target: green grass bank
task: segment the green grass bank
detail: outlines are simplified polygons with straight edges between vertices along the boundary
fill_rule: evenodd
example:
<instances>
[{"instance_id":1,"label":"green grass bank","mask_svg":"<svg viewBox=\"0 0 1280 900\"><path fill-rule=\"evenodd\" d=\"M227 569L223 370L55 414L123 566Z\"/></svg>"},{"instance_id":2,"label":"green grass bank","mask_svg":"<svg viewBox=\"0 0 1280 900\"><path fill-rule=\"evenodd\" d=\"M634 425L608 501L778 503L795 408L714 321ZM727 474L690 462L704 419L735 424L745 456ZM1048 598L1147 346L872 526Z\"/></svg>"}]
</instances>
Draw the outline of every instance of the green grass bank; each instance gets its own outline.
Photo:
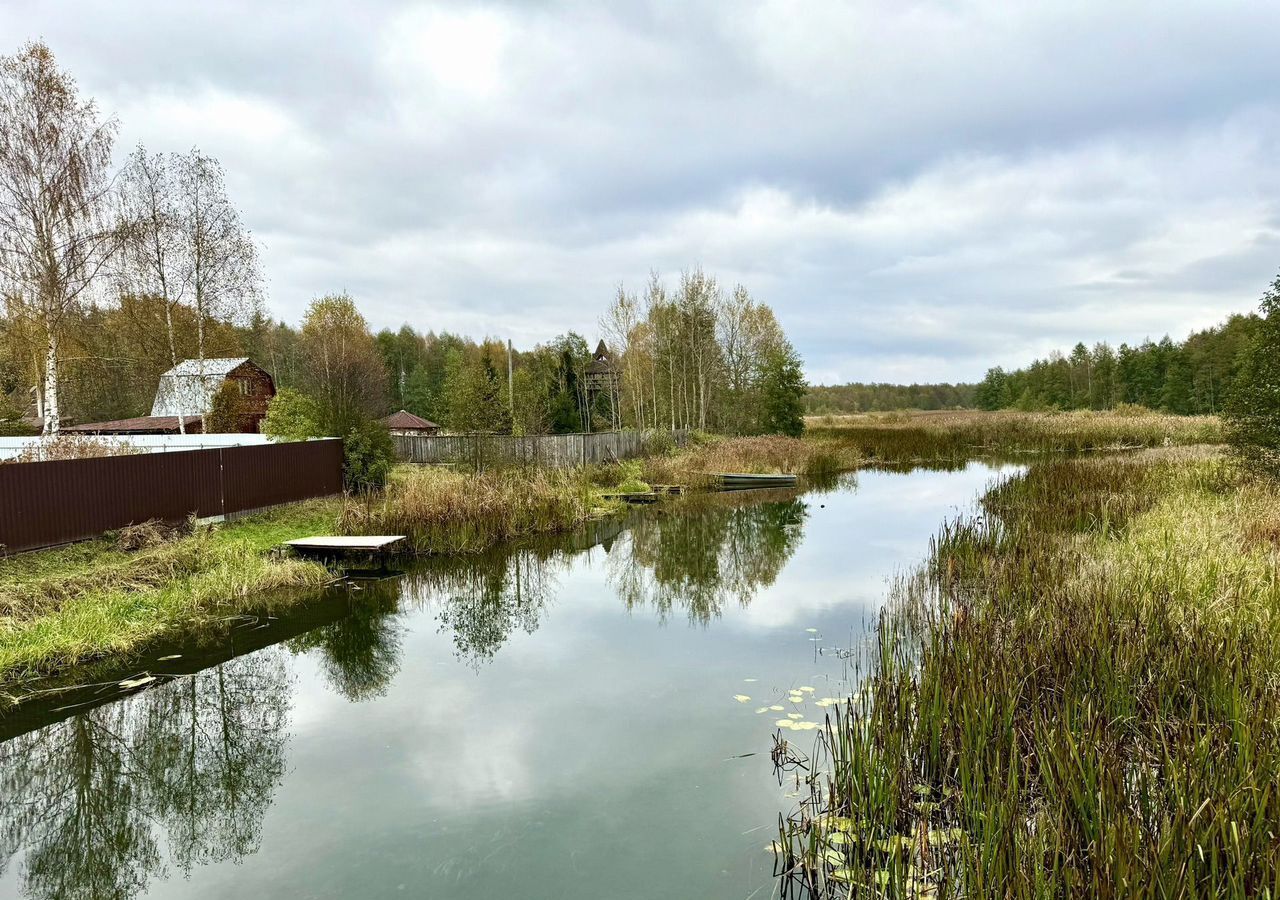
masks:
<instances>
[{"instance_id":1,"label":"green grass bank","mask_svg":"<svg viewBox=\"0 0 1280 900\"><path fill-rule=\"evenodd\" d=\"M317 534L404 534L414 554L477 553L498 543L532 534L569 530L589 520L623 511L625 504L606 495L641 471L654 482L701 484L707 471L720 470L824 474L838 463L847 467L856 461L842 449L838 458L820 443L785 438L705 439L691 448L627 464L553 472L517 469L476 474L440 468L399 465L384 492L297 504L257 516L175 535L141 528L79 544L0 559L0 704L4 699L4 684L114 654L132 653L161 638L182 632L214 632L239 615L274 612L307 599L334 576L321 564L272 554L286 540Z\"/></svg>"}]
</instances>

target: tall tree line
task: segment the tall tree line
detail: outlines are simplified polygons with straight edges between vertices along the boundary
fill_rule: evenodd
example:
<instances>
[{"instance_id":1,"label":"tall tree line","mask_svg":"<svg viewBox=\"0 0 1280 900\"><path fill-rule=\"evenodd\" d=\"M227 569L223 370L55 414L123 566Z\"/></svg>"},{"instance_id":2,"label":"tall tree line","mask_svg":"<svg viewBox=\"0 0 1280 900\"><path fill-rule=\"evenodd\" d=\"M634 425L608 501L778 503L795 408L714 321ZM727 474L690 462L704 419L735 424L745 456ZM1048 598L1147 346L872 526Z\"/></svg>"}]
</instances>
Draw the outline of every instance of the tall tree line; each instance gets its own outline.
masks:
<instances>
[{"instance_id":1,"label":"tall tree line","mask_svg":"<svg viewBox=\"0 0 1280 900\"><path fill-rule=\"evenodd\" d=\"M614 350L620 377L617 417L626 424L647 428L693 428L734 433L797 432L803 428L801 417L805 387L800 359L769 306L754 299L742 284L726 291L713 276L696 267L683 273L674 289L669 289L656 273L652 273L642 296L621 286L600 324Z\"/></svg>"},{"instance_id":2,"label":"tall tree line","mask_svg":"<svg viewBox=\"0 0 1280 900\"><path fill-rule=\"evenodd\" d=\"M884 383L849 383L844 385L810 386L805 399L806 411L810 414L846 414L902 410L929 410L973 408L976 403L977 384L959 383L913 384L907 385Z\"/></svg>"},{"instance_id":3,"label":"tall tree line","mask_svg":"<svg viewBox=\"0 0 1280 900\"><path fill-rule=\"evenodd\" d=\"M1148 339L1137 345L1121 344L1117 349L1104 342L1090 348L1080 342L1066 355L1056 352L1021 369L1007 371L1000 367L989 369L976 391L976 404L983 409L1108 409L1125 402L1178 414L1212 414L1222 412L1240 377L1245 350L1252 344L1261 320L1255 314L1232 316L1218 326L1193 333L1180 343L1166 336L1156 343Z\"/></svg>"}]
</instances>

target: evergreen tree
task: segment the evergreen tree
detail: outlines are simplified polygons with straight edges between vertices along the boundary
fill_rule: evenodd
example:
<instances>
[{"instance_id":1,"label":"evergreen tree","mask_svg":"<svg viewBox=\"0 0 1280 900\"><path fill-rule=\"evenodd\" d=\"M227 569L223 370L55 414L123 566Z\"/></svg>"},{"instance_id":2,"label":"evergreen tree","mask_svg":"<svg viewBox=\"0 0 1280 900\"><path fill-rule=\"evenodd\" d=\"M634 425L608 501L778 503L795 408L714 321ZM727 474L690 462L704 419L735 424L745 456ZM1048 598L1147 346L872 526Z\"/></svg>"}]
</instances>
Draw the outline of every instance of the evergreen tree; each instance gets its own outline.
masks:
<instances>
[{"instance_id":1,"label":"evergreen tree","mask_svg":"<svg viewBox=\"0 0 1280 900\"><path fill-rule=\"evenodd\" d=\"M800 358L788 341L784 340L767 355L761 385L762 417L762 430L766 433L775 433L798 437L804 433L804 399L807 386L804 379Z\"/></svg>"},{"instance_id":2,"label":"evergreen tree","mask_svg":"<svg viewBox=\"0 0 1280 900\"><path fill-rule=\"evenodd\" d=\"M1239 371L1225 411L1232 448L1252 469L1280 478L1280 275L1264 294L1261 303L1262 319L1241 357Z\"/></svg>"},{"instance_id":3,"label":"evergreen tree","mask_svg":"<svg viewBox=\"0 0 1280 900\"><path fill-rule=\"evenodd\" d=\"M1012 399L1009 392L1008 378L1003 368L997 366L988 370L983 380L978 386L975 398L978 408L990 411L1005 408L1011 405Z\"/></svg>"}]
</instances>

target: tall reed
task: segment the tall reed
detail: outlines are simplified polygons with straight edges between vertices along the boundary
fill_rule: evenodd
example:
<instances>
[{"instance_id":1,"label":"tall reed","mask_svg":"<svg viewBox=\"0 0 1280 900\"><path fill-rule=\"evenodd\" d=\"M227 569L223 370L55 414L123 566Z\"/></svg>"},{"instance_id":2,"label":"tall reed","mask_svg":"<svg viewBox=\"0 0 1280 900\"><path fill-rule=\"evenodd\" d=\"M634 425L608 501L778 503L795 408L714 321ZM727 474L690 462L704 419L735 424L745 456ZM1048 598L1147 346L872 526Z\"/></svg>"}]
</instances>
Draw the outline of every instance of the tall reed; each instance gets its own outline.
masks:
<instances>
[{"instance_id":1,"label":"tall reed","mask_svg":"<svg viewBox=\"0 0 1280 900\"><path fill-rule=\"evenodd\" d=\"M758 436L754 437L716 437L677 453L647 457L643 461L643 477L646 482L660 484L681 484L704 488L713 481L712 475L716 473L793 474L822 479L855 468L863 461L862 455L846 444L818 437L800 439L781 436Z\"/></svg>"},{"instance_id":2,"label":"tall reed","mask_svg":"<svg viewBox=\"0 0 1280 900\"><path fill-rule=\"evenodd\" d=\"M901 583L880 617L879 641L868 670L867 693L832 720L820 746L821 775L808 780L809 796L780 829L780 860L791 886L831 896L1150 897L1280 897L1280 592L1274 486L1242 478L1212 453L1165 450L1128 456L1063 460L1038 464L987 493L982 514L952 521L937 538L927 566Z\"/></svg>"},{"instance_id":3,"label":"tall reed","mask_svg":"<svg viewBox=\"0 0 1280 900\"><path fill-rule=\"evenodd\" d=\"M414 553L478 552L498 542L527 534L568 529L589 519L595 510L596 495L581 471L505 470L474 474L429 467L400 469L382 494L365 497L348 497L339 520L339 529L346 534L403 534Z\"/></svg>"}]
</instances>

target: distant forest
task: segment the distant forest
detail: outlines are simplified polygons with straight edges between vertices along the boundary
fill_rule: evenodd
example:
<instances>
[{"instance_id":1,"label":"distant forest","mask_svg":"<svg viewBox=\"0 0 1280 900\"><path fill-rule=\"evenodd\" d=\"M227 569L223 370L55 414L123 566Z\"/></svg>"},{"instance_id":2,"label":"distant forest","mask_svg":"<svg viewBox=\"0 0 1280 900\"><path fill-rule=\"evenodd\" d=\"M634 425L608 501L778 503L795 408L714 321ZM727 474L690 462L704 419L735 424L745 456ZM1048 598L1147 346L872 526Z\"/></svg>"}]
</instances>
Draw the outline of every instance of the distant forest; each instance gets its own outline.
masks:
<instances>
[{"instance_id":1,"label":"distant forest","mask_svg":"<svg viewBox=\"0 0 1280 900\"><path fill-rule=\"evenodd\" d=\"M1018 369L991 368L979 384L914 384L860 383L810 387L804 401L809 415L842 414L913 409L930 410L959 408L1044 410L1109 409L1123 402L1178 414L1211 414L1220 412L1241 367L1242 353L1254 336L1261 320L1256 314L1234 315L1218 326L1193 333L1180 343L1166 335L1158 342L1147 340L1137 345L1121 344L1117 349L1104 342L1089 347L1079 342L1067 355L1058 351Z\"/></svg>"},{"instance_id":2,"label":"distant forest","mask_svg":"<svg viewBox=\"0 0 1280 900\"><path fill-rule=\"evenodd\" d=\"M811 415L844 414L912 409L931 410L975 407L977 385L961 383L921 384L901 385L885 383L851 383L843 385L810 387L806 396L806 412Z\"/></svg>"},{"instance_id":3,"label":"distant forest","mask_svg":"<svg viewBox=\"0 0 1280 900\"><path fill-rule=\"evenodd\" d=\"M1157 343L1148 340L1136 346L1121 344L1117 350L1102 342L1090 348L1079 342L1067 356L1056 352L1023 368L1007 371L999 367L991 368L976 389L975 403L981 409L1108 409L1125 402L1177 414L1210 414L1220 412L1241 368L1243 353L1255 335L1261 320L1257 315L1233 315L1221 325L1191 334L1183 342L1175 342L1167 335Z\"/></svg>"}]
</instances>

